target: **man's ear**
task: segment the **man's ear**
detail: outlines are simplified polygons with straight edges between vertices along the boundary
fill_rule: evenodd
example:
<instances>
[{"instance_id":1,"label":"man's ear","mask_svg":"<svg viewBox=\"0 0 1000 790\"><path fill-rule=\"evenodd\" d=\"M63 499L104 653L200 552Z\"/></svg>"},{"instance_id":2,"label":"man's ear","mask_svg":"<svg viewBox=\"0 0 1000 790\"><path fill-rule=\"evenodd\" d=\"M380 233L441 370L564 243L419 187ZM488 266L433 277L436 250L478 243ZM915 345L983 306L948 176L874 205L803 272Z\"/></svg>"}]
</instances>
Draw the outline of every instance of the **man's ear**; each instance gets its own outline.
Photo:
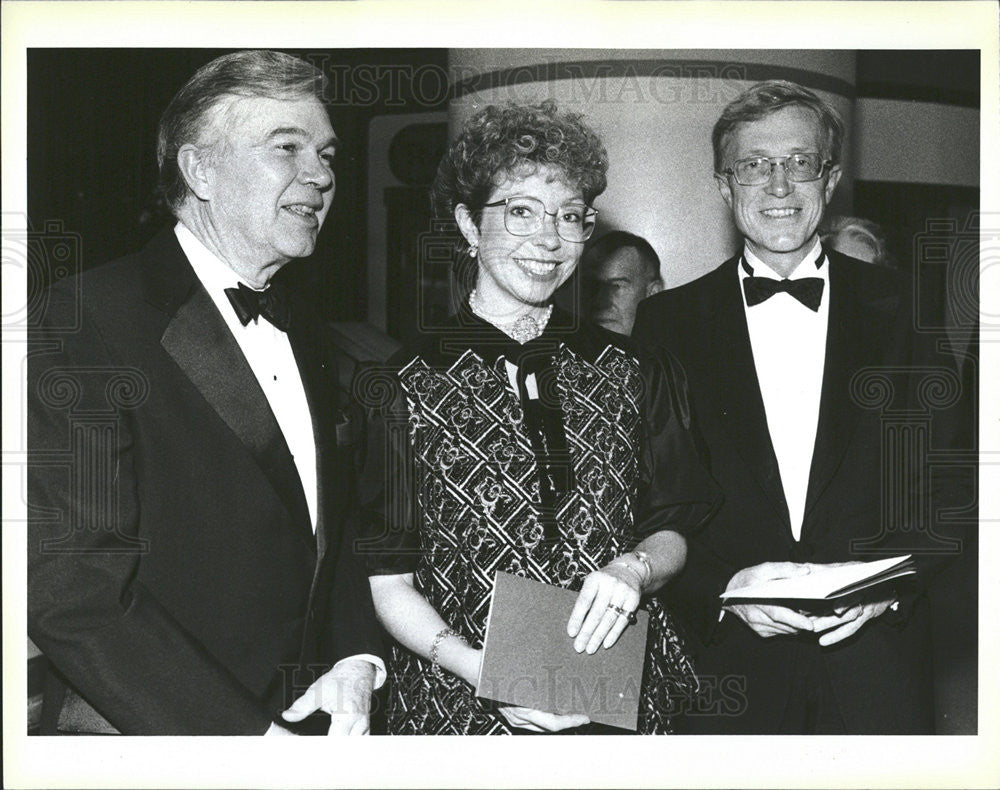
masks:
<instances>
[{"instance_id":1,"label":"man's ear","mask_svg":"<svg viewBox=\"0 0 1000 790\"><path fill-rule=\"evenodd\" d=\"M827 178L827 182L824 193L825 201L827 205L830 202L841 177L842 173L842 168L838 165L832 167Z\"/></svg>"},{"instance_id":2,"label":"man's ear","mask_svg":"<svg viewBox=\"0 0 1000 790\"><path fill-rule=\"evenodd\" d=\"M472 246L478 246L480 239L479 230L476 225L469 209L465 204L458 204L455 209L455 218L461 232L468 243Z\"/></svg>"},{"instance_id":3,"label":"man's ear","mask_svg":"<svg viewBox=\"0 0 1000 790\"><path fill-rule=\"evenodd\" d=\"M715 174L716 183L720 193L729 208L732 209L733 203L733 198L732 189L729 183L728 177L724 175Z\"/></svg>"},{"instance_id":4,"label":"man's ear","mask_svg":"<svg viewBox=\"0 0 1000 790\"><path fill-rule=\"evenodd\" d=\"M191 144L186 144L179 149L177 156L178 168L188 187L200 200L209 200L212 195L214 179L208 150Z\"/></svg>"},{"instance_id":5,"label":"man's ear","mask_svg":"<svg viewBox=\"0 0 1000 790\"><path fill-rule=\"evenodd\" d=\"M645 291L645 297L651 296L664 290L664 281L659 277L657 277L648 284Z\"/></svg>"}]
</instances>

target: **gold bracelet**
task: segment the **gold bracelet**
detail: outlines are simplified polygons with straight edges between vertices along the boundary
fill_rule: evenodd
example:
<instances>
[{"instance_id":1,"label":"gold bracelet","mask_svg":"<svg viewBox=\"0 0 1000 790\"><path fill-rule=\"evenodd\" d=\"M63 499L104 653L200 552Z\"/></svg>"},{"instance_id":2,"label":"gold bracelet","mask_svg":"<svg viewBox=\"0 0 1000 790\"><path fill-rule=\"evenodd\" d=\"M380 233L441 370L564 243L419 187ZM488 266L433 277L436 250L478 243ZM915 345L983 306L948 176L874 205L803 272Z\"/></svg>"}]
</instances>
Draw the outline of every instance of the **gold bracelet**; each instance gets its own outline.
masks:
<instances>
[{"instance_id":1,"label":"gold bracelet","mask_svg":"<svg viewBox=\"0 0 1000 790\"><path fill-rule=\"evenodd\" d=\"M652 568L646 552L638 550L620 556L614 562L626 568L636 576L640 584L640 592L642 592L652 577ZM626 558L631 556L635 557L641 564L643 568L642 572L636 569Z\"/></svg>"},{"instance_id":2,"label":"gold bracelet","mask_svg":"<svg viewBox=\"0 0 1000 790\"><path fill-rule=\"evenodd\" d=\"M633 550L632 554L643 564L645 572L642 582L644 588L652 578L653 575L652 566L647 552L640 550Z\"/></svg>"},{"instance_id":3,"label":"gold bracelet","mask_svg":"<svg viewBox=\"0 0 1000 790\"><path fill-rule=\"evenodd\" d=\"M431 666L431 672L439 680L443 679L439 662L439 648L442 641L449 636L453 636L459 639L465 644L465 641L458 632L448 626L437 633L432 643L430 652Z\"/></svg>"}]
</instances>

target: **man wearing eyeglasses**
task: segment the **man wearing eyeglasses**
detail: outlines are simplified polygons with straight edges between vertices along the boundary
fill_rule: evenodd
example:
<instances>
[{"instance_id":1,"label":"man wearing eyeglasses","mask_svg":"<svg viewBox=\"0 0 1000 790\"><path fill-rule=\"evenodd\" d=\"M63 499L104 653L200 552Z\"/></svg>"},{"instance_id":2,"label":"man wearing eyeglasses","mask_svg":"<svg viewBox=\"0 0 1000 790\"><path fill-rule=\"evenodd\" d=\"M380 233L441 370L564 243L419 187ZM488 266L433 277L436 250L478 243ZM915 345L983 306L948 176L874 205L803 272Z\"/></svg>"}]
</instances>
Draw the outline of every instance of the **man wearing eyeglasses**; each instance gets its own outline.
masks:
<instances>
[{"instance_id":1,"label":"man wearing eyeglasses","mask_svg":"<svg viewBox=\"0 0 1000 790\"><path fill-rule=\"evenodd\" d=\"M812 92L792 83L774 80L753 86L725 108L712 133L717 185L745 242L737 255L715 270L687 285L651 297L640 305L633 335L671 350L685 366L712 474L724 491L726 502L707 528L689 538L687 567L665 593L692 633L701 688L697 699L686 701L685 730L696 733L796 734L931 733L933 720L927 611L918 596L933 566L958 548L912 521L886 526L881 503L897 495L920 469L889 480L879 410L867 408L853 389L873 368L903 375L892 408L908 408L909 377L919 349L903 284L893 273L822 248L816 231L840 178L844 124L835 111ZM878 586L840 607L826 608L772 601L721 606L720 593L772 579L818 573L831 564L857 562L908 553L917 555L919 572L910 582ZM906 495L924 495L915 482Z\"/></svg>"}]
</instances>

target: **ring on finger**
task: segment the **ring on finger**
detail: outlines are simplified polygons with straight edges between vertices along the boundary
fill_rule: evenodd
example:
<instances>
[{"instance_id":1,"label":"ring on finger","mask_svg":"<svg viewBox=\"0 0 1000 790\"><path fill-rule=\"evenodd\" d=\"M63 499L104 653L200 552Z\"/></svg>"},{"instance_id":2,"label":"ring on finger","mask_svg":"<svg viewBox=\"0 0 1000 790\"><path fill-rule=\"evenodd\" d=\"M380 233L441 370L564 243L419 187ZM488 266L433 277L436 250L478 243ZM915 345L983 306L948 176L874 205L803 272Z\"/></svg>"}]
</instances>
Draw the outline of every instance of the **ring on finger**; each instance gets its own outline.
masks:
<instances>
[{"instance_id":1,"label":"ring on finger","mask_svg":"<svg viewBox=\"0 0 1000 790\"><path fill-rule=\"evenodd\" d=\"M628 620L629 624L634 625L637 621L637 619L634 611L630 611L620 606L609 603L607 608L616 612L619 616L624 617Z\"/></svg>"}]
</instances>

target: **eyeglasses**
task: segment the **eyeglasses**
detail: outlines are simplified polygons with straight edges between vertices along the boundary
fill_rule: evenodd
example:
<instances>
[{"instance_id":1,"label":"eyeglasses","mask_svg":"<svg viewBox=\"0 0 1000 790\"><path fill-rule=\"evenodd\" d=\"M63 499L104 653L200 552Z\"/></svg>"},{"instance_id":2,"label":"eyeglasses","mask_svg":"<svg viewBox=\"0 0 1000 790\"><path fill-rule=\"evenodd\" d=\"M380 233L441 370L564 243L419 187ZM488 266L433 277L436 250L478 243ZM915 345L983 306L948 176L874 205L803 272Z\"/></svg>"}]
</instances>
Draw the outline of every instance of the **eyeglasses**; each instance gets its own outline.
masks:
<instances>
[{"instance_id":1,"label":"eyeglasses","mask_svg":"<svg viewBox=\"0 0 1000 790\"><path fill-rule=\"evenodd\" d=\"M730 168L726 168L722 173L733 176L739 185L754 186L766 184L770 179L775 167L780 164L789 180L795 182L808 182L818 179L832 163L828 160L823 160L820 154L809 152L805 153L796 153L781 157L751 157L737 161Z\"/></svg>"},{"instance_id":2,"label":"eyeglasses","mask_svg":"<svg viewBox=\"0 0 1000 790\"><path fill-rule=\"evenodd\" d=\"M561 239L571 242L583 242L590 238L595 228L597 211L583 203L572 203L561 207L555 212L547 212L543 202L536 198L525 196L514 196L486 204L482 208L505 206L504 223L507 231L516 236L529 236L539 231L542 227L545 215L554 217L556 231Z\"/></svg>"}]
</instances>

